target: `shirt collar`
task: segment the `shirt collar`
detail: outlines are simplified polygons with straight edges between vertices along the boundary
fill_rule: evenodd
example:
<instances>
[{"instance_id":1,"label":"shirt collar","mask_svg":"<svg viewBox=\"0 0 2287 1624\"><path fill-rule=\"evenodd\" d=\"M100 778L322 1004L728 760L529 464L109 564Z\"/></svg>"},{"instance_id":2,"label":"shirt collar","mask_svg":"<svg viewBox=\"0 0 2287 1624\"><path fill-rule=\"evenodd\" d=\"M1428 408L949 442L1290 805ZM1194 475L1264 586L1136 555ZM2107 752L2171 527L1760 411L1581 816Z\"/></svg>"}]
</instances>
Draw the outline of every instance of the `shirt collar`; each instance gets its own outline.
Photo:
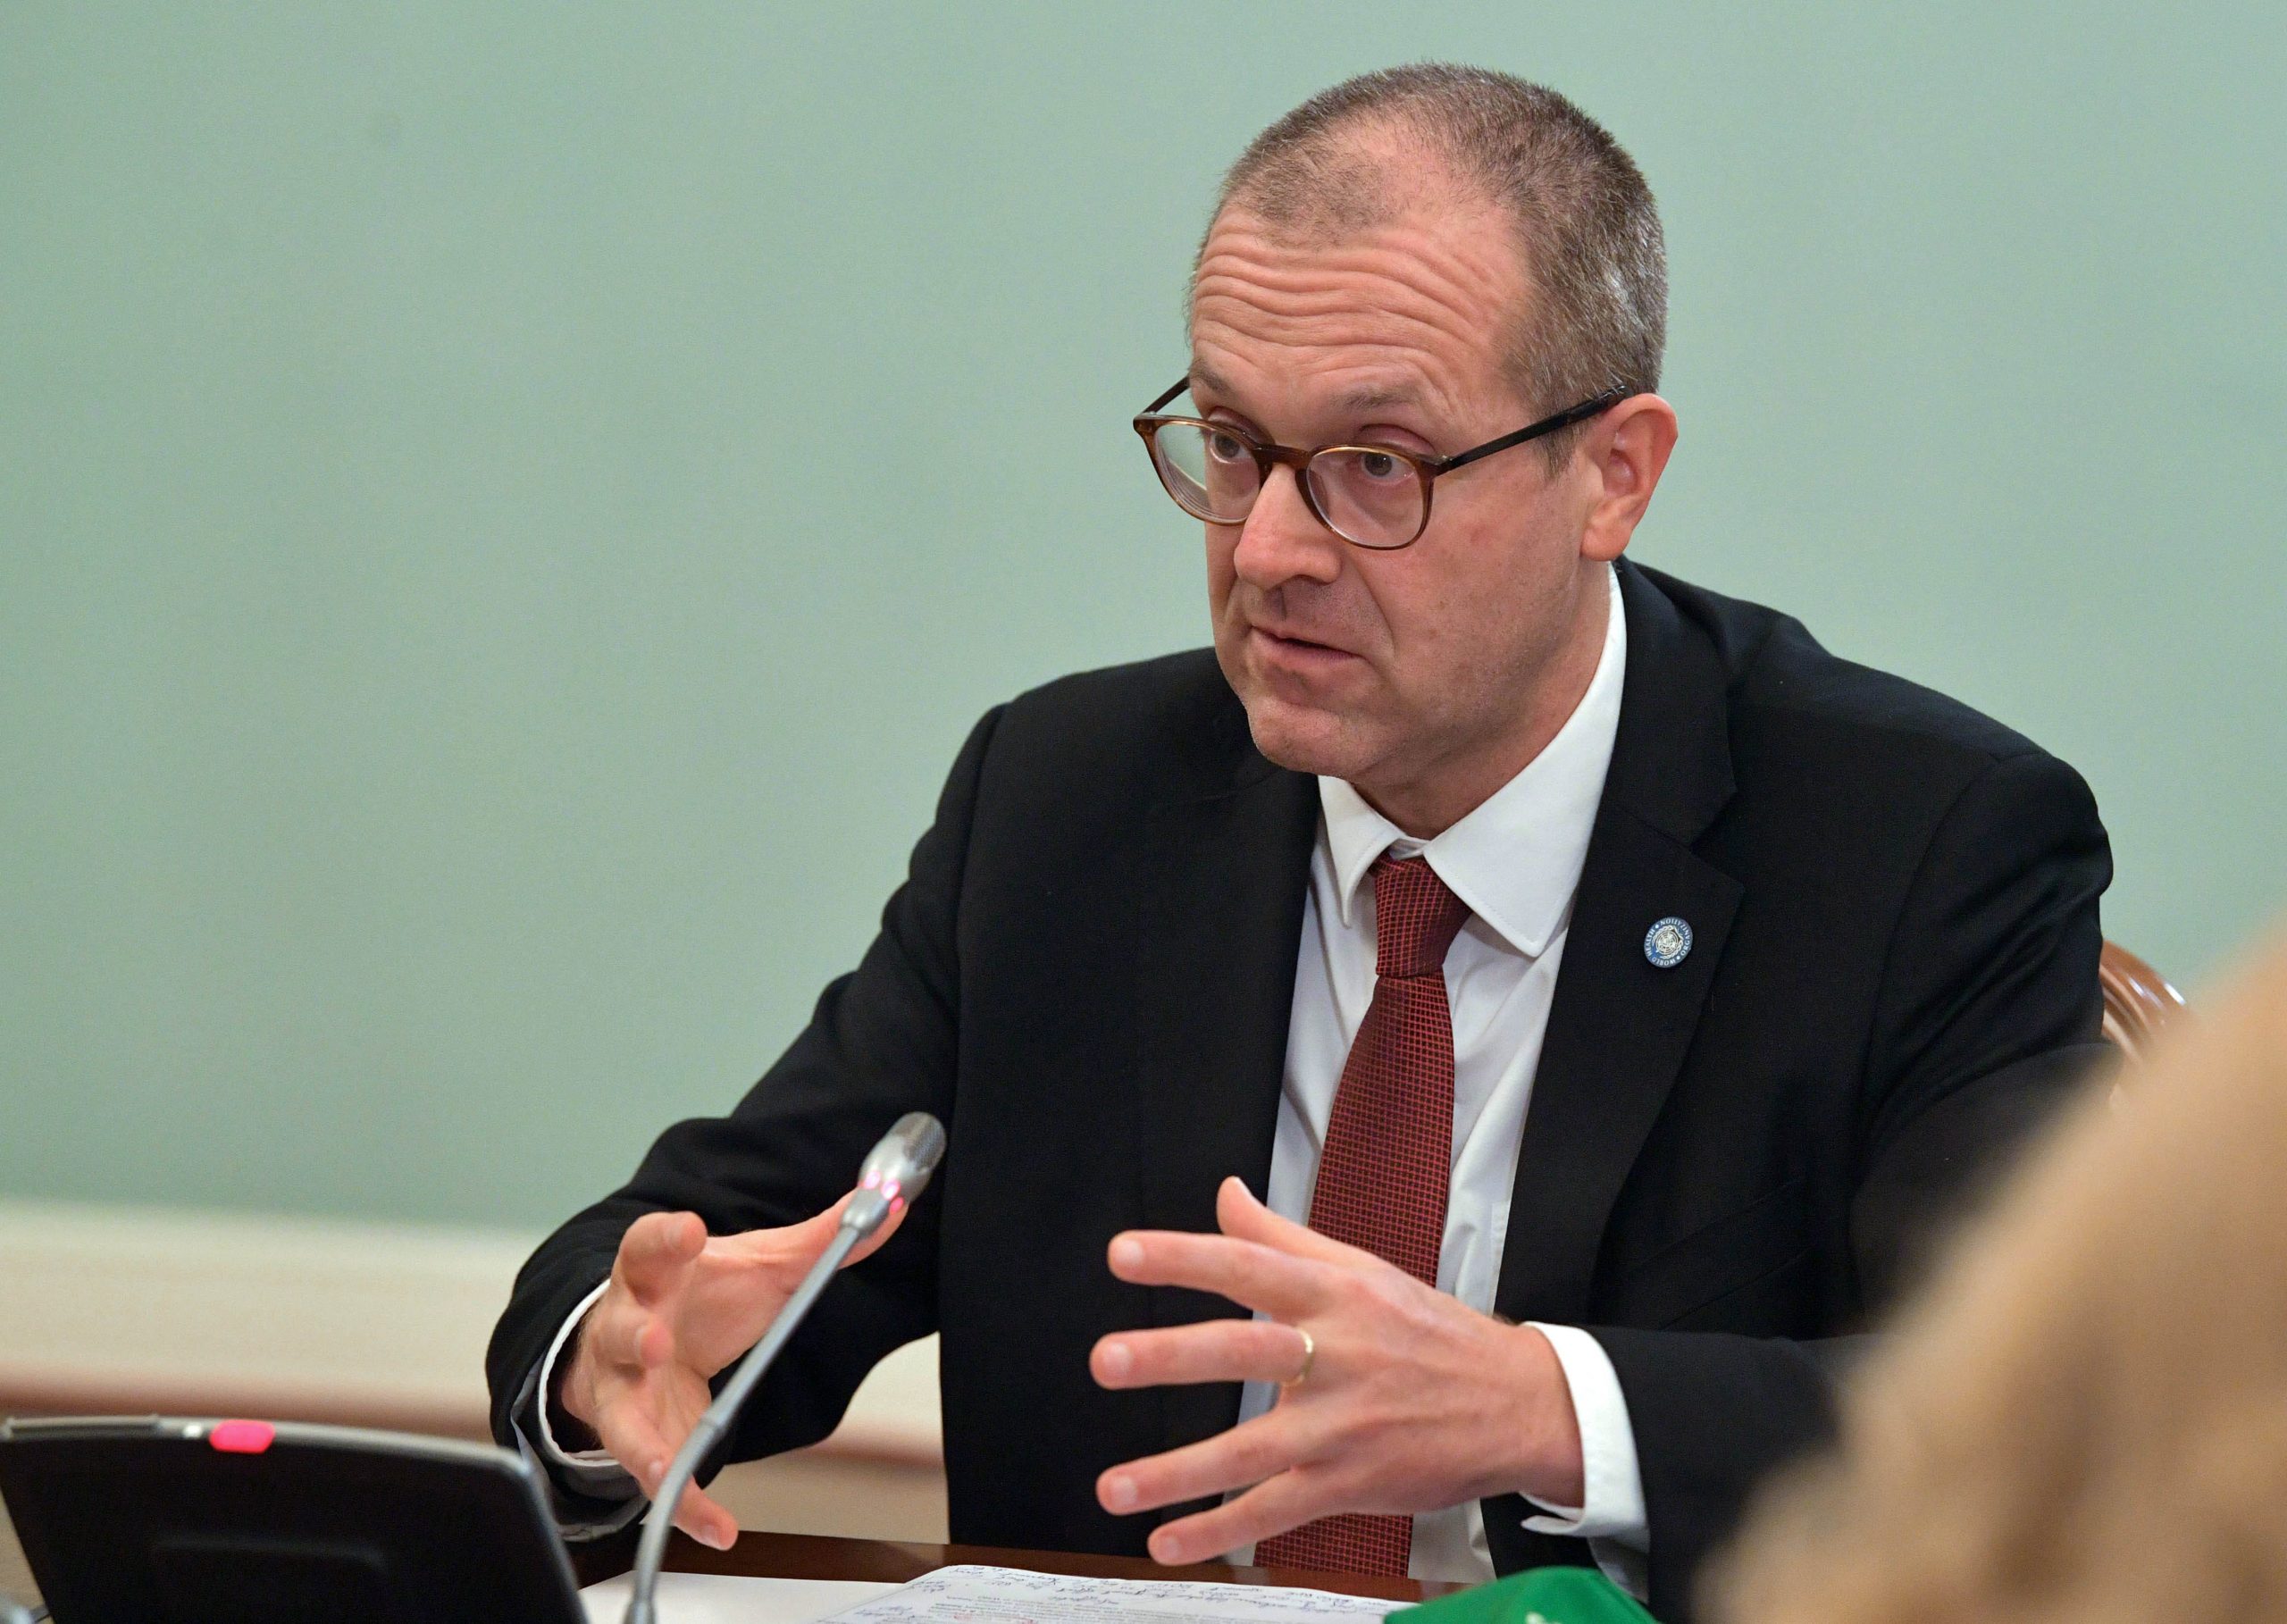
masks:
<instances>
[{"instance_id":1,"label":"shirt collar","mask_svg":"<svg viewBox=\"0 0 2287 1624\"><path fill-rule=\"evenodd\" d=\"M1610 599L1606 637L1591 682L1571 717L1536 758L1478 808L1426 844L1409 837L1374 809L1348 782L1319 777L1323 824L1332 858L1343 925L1349 928L1356 915L1358 892L1377 857L1392 849L1402 858L1419 853L1472 912L1516 951L1537 958L1565 920L1579 881L1616 737L1627 654L1627 627L1616 574L1608 571Z\"/></svg>"}]
</instances>

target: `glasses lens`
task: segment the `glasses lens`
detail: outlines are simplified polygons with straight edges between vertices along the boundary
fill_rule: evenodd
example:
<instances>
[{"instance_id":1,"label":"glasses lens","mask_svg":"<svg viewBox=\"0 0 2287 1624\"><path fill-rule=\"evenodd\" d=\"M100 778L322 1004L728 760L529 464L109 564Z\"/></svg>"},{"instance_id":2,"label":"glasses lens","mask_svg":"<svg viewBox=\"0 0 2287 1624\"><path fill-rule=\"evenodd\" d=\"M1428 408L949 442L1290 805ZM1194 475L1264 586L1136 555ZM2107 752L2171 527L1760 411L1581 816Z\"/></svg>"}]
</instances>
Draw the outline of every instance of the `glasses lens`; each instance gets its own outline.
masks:
<instances>
[{"instance_id":1,"label":"glasses lens","mask_svg":"<svg viewBox=\"0 0 2287 1624\"><path fill-rule=\"evenodd\" d=\"M1338 448L1322 451L1311 461L1307 472L1312 497L1328 525L1347 539L1367 547L1398 547L1412 541L1421 530L1426 508L1427 485L1418 466L1402 456L1369 448Z\"/></svg>"},{"instance_id":2,"label":"glasses lens","mask_svg":"<svg viewBox=\"0 0 2287 1624\"><path fill-rule=\"evenodd\" d=\"M1153 438L1154 456L1164 483L1177 503L1196 517L1218 523L1239 523L1245 518L1261 487L1260 471L1249 442L1228 431L1182 423L1160 425Z\"/></svg>"}]
</instances>

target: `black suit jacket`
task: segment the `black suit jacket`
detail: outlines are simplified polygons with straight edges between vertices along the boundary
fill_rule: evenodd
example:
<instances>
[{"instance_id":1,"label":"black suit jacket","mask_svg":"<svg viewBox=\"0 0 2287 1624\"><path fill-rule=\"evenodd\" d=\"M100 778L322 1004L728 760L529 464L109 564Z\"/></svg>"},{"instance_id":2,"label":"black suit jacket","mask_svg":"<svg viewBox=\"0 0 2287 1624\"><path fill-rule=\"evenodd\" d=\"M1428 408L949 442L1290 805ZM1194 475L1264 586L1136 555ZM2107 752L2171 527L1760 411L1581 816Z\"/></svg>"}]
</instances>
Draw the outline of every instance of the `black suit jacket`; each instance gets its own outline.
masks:
<instances>
[{"instance_id":1,"label":"black suit jacket","mask_svg":"<svg viewBox=\"0 0 2287 1624\"><path fill-rule=\"evenodd\" d=\"M1793 619L1621 565L1629 651L1617 741L1579 889L1521 1147L1496 1302L1504 1317L1587 1326L1610 1353L1628 1402L1646 1488L1654 1611L1681 1619L1703 1554L1730 1529L1755 1478L1827 1427L1836 1343L1892 1297L1921 1238L2075 1078L2099 1034L2099 895L2110 875L2106 838L2082 781L2024 739L1935 693L1830 657ZM900 1344L939 1330L951 1536L969 1543L1140 1554L1153 1518L1109 1515L1093 1494L1102 1469L1232 1426L1236 1385L1103 1392L1087 1376L1087 1350L1106 1331L1232 1314L1220 1299L1118 1283L1104 1267L1108 1239L1131 1226L1209 1231L1221 1177L1266 1183L1318 800L1313 781L1264 759L1211 655L1202 651L1063 679L995 709L974 729L861 967L825 989L808 1029L729 1115L668 1128L625 1187L569 1221L527 1263L488 1357L498 1433L556 1327L608 1268L622 1229L645 1210L695 1209L718 1234L799 1220L837 1198L872 1140L901 1111L934 1111L951 1134L939 1181L892 1243L832 1287L760 1391L727 1453L744 1459L823 1438L872 1364ZM1588 1560L1581 1544L1525 1533L1526 1503L1509 1496L1483 1508L1499 1568ZM1646 961L1646 930L1670 914L1691 925L1692 950L1671 970Z\"/></svg>"}]
</instances>

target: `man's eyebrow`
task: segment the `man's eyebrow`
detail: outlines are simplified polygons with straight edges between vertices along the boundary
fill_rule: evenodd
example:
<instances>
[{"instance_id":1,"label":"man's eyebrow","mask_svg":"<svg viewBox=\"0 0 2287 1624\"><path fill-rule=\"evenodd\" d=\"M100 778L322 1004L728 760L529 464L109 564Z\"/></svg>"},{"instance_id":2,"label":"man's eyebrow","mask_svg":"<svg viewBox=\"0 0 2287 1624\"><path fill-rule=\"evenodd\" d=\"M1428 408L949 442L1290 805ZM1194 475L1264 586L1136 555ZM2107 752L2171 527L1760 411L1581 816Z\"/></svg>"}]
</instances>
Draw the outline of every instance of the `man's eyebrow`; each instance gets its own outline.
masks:
<instances>
[{"instance_id":1,"label":"man's eyebrow","mask_svg":"<svg viewBox=\"0 0 2287 1624\"><path fill-rule=\"evenodd\" d=\"M1420 396L1417 387L1407 381L1361 386L1346 393L1336 402L1336 408L1346 413L1362 413L1384 406L1418 404ZM1236 392L1219 374L1203 362L1194 362L1187 377L1194 391L1202 389L1227 400Z\"/></svg>"},{"instance_id":2,"label":"man's eyebrow","mask_svg":"<svg viewBox=\"0 0 2287 1624\"><path fill-rule=\"evenodd\" d=\"M1419 404L1420 392L1412 383L1389 383L1361 387L1344 395L1337 403L1343 412L1361 413L1385 406Z\"/></svg>"},{"instance_id":3,"label":"man's eyebrow","mask_svg":"<svg viewBox=\"0 0 2287 1624\"><path fill-rule=\"evenodd\" d=\"M1189 371L1188 379L1194 394L1202 389L1227 398L1235 393L1231 386L1219 374L1204 363L1194 361Z\"/></svg>"}]
</instances>

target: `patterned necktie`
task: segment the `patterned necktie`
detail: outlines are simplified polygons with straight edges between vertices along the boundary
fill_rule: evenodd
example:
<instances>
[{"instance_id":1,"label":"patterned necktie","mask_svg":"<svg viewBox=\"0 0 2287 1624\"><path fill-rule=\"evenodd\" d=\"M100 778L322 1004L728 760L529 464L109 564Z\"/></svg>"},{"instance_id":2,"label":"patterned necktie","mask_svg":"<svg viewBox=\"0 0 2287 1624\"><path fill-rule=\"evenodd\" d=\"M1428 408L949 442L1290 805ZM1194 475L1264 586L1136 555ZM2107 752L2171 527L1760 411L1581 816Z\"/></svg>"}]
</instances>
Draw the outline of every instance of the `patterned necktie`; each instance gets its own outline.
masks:
<instances>
[{"instance_id":1,"label":"patterned necktie","mask_svg":"<svg viewBox=\"0 0 2287 1624\"><path fill-rule=\"evenodd\" d=\"M1444 970L1444 958L1470 912L1420 858L1395 861L1386 854L1372 865L1377 913L1377 984L1345 1064L1329 1118L1310 1213L1310 1228L1368 1251L1435 1288L1445 1218L1453 1134L1454 1048ZM1260 1543L1254 1556L1260 1565L1403 1577L1408 1568L1412 1531L1411 1516L1345 1513L1325 1518Z\"/></svg>"}]
</instances>

